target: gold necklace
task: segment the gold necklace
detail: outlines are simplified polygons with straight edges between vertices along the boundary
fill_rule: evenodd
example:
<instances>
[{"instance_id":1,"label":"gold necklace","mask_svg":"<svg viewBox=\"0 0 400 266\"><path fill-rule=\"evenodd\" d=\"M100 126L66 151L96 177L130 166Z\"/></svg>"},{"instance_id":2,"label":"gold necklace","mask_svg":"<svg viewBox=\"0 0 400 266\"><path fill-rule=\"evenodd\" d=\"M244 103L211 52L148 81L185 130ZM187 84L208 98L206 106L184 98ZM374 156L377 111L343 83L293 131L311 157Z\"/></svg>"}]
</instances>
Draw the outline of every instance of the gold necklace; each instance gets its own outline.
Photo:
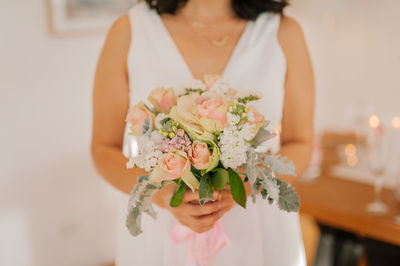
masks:
<instances>
[{"instance_id":1,"label":"gold necklace","mask_svg":"<svg viewBox=\"0 0 400 266\"><path fill-rule=\"evenodd\" d=\"M201 34L200 34L198 30L201 29L208 28L206 27L213 28L218 28L218 24L206 25L203 23L196 21L192 21L188 19L184 16L182 16L186 23L187 24L189 25L193 32L202 39L205 40L213 45L217 47L221 47L225 46L228 42L230 38L230 35L225 35L218 39L211 39L207 38Z\"/></svg>"}]
</instances>

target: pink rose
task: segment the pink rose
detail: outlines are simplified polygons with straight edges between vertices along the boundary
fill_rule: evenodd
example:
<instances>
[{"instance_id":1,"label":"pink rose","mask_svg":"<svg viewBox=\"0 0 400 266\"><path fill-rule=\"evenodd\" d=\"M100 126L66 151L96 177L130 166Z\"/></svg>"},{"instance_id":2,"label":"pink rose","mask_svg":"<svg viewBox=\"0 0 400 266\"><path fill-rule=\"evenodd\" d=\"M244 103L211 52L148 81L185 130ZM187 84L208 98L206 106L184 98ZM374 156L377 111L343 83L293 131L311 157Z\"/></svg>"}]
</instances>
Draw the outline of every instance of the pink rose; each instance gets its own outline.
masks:
<instances>
[{"instance_id":1,"label":"pink rose","mask_svg":"<svg viewBox=\"0 0 400 266\"><path fill-rule=\"evenodd\" d=\"M131 124L130 129L132 134L136 136L141 136L143 133L143 129L145 120L150 117L154 122L154 114L146 108L146 107L143 102L139 102L139 103L133 106L129 112L127 116L125 121L130 123Z\"/></svg>"},{"instance_id":2,"label":"pink rose","mask_svg":"<svg viewBox=\"0 0 400 266\"><path fill-rule=\"evenodd\" d=\"M179 150L175 150L161 156L158 160L157 166L153 170L150 175L150 180L154 182L159 182L165 180L173 180L181 177L184 182L193 190L197 189L199 185L198 181L191 172L191 165L186 153Z\"/></svg>"},{"instance_id":3,"label":"pink rose","mask_svg":"<svg viewBox=\"0 0 400 266\"><path fill-rule=\"evenodd\" d=\"M216 82L216 81L220 79L220 76L218 75L210 74L206 74L208 75L204 75L203 79L206 86L206 91L209 91Z\"/></svg>"},{"instance_id":4,"label":"pink rose","mask_svg":"<svg viewBox=\"0 0 400 266\"><path fill-rule=\"evenodd\" d=\"M195 102L198 116L199 116L200 123L203 127L205 129L210 132L221 131L224 129L227 124L227 117L226 115L228 107L228 103L221 95L209 93L205 93L200 96L196 98Z\"/></svg>"},{"instance_id":5,"label":"pink rose","mask_svg":"<svg viewBox=\"0 0 400 266\"><path fill-rule=\"evenodd\" d=\"M175 106L176 104L176 100L175 95L172 88L166 89L162 87L158 87L151 92L148 98L148 99L154 106L158 112L167 113L170 111L171 107Z\"/></svg>"},{"instance_id":6,"label":"pink rose","mask_svg":"<svg viewBox=\"0 0 400 266\"><path fill-rule=\"evenodd\" d=\"M190 157L192 163L194 167L200 170L208 168L211 155L211 152L208 147L207 144L196 140L192 143L192 153Z\"/></svg>"}]
</instances>

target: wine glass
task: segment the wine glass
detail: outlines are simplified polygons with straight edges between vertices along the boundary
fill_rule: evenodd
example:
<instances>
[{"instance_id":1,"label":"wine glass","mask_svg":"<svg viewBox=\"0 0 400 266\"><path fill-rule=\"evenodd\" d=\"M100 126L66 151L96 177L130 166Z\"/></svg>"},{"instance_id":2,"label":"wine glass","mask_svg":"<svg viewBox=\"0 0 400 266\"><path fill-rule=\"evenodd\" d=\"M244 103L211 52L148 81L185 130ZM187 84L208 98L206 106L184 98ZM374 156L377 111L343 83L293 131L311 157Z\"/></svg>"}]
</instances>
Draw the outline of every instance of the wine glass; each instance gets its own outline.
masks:
<instances>
[{"instance_id":1,"label":"wine glass","mask_svg":"<svg viewBox=\"0 0 400 266\"><path fill-rule=\"evenodd\" d=\"M385 164L387 158L388 148L384 140L383 131L379 124L379 120L376 121L378 122L372 125L367 137L368 163L370 169L374 175L374 200L368 204L367 204L366 208L367 212L377 215L382 215L388 213L388 208L386 204L382 202L381 197L381 190L382 192Z\"/></svg>"}]
</instances>

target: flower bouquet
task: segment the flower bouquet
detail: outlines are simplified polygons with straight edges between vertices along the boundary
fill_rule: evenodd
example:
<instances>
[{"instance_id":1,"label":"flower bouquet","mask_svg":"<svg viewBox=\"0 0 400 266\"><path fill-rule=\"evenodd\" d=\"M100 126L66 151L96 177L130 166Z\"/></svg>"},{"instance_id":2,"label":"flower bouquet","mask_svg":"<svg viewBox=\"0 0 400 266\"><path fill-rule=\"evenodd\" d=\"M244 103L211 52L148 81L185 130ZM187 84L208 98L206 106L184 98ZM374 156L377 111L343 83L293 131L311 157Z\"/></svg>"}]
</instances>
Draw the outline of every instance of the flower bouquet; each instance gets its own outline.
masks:
<instances>
[{"instance_id":1,"label":"flower bouquet","mask_svg":"<svg viewBox=\"0 0 400 266\"><path fill-rule=\"evenodd\" d=\"M201 205L214 200L213 191L229 188L235 201L245 209L247 198L243 182L249 182L253 203L258 193L271 204L275 204L281 209L288 212L299 210L299 199L292 186L276 177L276 175L295 175L295 168L292 162L281 156L267 153L264 143L275 136L267 127L269 123L250 103L260 99L261 95L256 92L239 92L230 87L222 78L214 75L206 75L202 81L196 80L187 85L171 88L160 87L153 90L148 97L152 107L140 102L132 107L126 118L130 130L129 134L136 136L138 153L128 159L127 168L139 167L144 169L150 174L138 177L138 183L133 189L130 195L126 225L133 236L141 234L141 219L143 211L156 219L156 213L152 206L151 198L153 194L167 184L176 182L176 189L170 201L172 207L179 206L187 189L198 193Z\"/></svg>"}]
</instances>

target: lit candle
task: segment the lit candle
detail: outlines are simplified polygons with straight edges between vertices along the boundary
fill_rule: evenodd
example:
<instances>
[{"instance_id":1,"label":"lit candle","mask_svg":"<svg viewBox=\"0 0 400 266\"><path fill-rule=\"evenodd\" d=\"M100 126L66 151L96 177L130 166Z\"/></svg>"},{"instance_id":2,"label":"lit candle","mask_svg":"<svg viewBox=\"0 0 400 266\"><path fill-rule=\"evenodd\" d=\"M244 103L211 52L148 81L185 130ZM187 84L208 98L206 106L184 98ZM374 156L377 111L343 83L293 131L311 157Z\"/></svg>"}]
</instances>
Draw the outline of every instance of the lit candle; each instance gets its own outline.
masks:
<instances>
[{"instance_id":1,"label":"lit candle","mask_svg":"<svg viewBox=\"0 0 400 266\"><path fill-rule=\"evenodd\" d=\"M397 181L396 192L397 198L400 202L400 117L396 116L394 116L392 120L392 127L394 131L393 145L394 149L394 158L398 158L397 163ZM392 160L395 162L396 164L396 160Z\"/></svg>"}]
</instances>

